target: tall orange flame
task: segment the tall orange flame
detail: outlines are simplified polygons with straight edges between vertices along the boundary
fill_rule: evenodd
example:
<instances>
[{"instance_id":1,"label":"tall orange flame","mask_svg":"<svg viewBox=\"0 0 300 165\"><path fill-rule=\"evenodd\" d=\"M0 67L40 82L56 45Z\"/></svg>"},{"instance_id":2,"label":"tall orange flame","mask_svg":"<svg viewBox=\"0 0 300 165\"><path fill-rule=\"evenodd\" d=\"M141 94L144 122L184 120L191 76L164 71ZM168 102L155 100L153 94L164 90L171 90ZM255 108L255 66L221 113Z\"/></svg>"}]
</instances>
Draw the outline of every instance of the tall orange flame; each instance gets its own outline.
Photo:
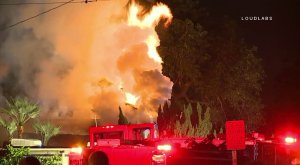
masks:
<instances>
[{"instance_id":1,"label":"tall orange flame","mask_svg":"<svg viewBox=\"0 0 300 165\"><path fill-rule=\"evenodd\" d=\"M165 26L166 26L171 23L172 17L172 15L170 9L165 5L161 3L159 3L152 7L152 8L148 14L144 15L142 19L138 19L139 11L140 13L142 7L137 5L136 3L132 3L130 7L129 8L128 25L131 26L136 26L142 28L155 28L161 19L165 19ZM162 63L162 60L158 53L156 49L157 46L159 46L159 40L157 35L155 35L156 33L153 34L148 36L148 38L144 41L146 44L148 48L148 56L156 62L158 63Z\"/></svg>"}]
</instances>

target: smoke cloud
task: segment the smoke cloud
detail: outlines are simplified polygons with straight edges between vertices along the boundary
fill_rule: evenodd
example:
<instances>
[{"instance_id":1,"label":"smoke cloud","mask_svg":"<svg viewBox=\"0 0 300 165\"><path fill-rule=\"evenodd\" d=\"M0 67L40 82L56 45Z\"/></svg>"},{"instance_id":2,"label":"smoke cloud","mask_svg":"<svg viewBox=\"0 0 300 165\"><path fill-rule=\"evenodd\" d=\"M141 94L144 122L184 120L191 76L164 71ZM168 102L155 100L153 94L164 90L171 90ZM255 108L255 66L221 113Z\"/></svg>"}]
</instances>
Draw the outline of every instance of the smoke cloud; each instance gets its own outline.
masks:
<instances>
[{"instance_id":1,"label":"smoke cloud","mask_svg":"<svg viewBox=\"0 0 300 165\"><path fill-rule=\"evenodd\" d=\"M116 124L118 119L118 107L120 106L131 123L150 122L156 119L156 112L159 105L171 98L172 82L161 73L161 65L148 56L148 48L145 42L149 36L157 36L154 28L133 26L127 24L127 7L128 1L119 0L117 1L101 1L85 4L68 4L51 12L4 31L0 31L0 104L6 98L18 96L26 96L39 104L41 108L41 119L53 121L62 127L63 133L85 133L95 117L103 124L110 123ZM51 5L28 5L26 6L13 6L0 8L0 26L4 27L52 7ZM139 97L137 104L133 106L126 104L125 95L126 91Z\"/></svg>"}]
</instances>

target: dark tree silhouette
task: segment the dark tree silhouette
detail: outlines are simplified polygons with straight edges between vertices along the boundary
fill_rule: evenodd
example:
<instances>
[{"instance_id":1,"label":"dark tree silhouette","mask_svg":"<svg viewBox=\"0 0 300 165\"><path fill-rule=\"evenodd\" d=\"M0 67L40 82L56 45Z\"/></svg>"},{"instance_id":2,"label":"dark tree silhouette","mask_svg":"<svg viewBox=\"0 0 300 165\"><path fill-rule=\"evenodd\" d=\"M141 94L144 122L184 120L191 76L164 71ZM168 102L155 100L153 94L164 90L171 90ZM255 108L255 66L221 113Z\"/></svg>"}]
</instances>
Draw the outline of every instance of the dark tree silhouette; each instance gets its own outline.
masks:
<instances>
[{"instance_id":1,"label":"dark tree silhouette","mask_svg":"<svg viewBox=\"0 0 300 165\"><path fill-rule=\"evenodd\" d=\"M129 124L129 123L127 119L124 115L120 106L119 107L119 115L118 124L120 125Z\"/></svg>"}]
</instances>

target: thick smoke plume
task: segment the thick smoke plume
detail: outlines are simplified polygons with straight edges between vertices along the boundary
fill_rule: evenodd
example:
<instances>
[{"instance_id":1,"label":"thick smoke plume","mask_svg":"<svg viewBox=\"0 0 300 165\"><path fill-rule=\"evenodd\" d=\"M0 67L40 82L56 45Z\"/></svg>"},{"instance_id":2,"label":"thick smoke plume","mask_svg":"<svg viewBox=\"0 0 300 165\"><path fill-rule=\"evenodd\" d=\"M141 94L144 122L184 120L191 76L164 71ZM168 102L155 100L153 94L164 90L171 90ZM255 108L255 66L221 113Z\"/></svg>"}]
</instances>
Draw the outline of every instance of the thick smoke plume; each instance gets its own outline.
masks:
<instances>
[{"instance_id":1,"label":"thick smoke plume","mask_svg":"<svg viewBox=\"0 0 300 165\"><path fill-rule=\"evenodd\" d=\"M148 122L155 120L157 107L171 97L172 82L161 73L161 64L148 56L148 48L145 41L151 36L158 40L158 37L153 26L140 27L134 24L129 26L127 18L128 14L128 2L123 0L115 0L83 4L69 4L44 15L9 29L0 32L0 97L1 103L6 98L17 96L25 96L40 104L42 110L41 119L50 120L60 125L64 133L75 133L86 132L89 125L91 125L95 116L101 124L110 123L116 123L118 116L118 107L120 106L131 123ZM29 5L23 6L0 8L0 26L3 27L28 17L52 7L48 5ZM136 105L126 103L126 93L130 93L138 98Z\"/></svg>"}]
</instances>

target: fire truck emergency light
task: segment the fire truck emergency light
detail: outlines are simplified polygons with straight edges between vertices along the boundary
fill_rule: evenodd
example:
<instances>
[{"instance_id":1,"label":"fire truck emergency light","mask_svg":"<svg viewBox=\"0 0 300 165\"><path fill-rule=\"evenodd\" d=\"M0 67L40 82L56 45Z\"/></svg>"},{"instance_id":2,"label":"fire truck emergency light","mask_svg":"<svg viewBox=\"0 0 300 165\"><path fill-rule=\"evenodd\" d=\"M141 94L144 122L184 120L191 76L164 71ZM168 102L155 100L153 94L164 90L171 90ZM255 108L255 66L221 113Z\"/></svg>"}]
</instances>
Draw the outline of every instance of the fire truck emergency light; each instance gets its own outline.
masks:
<instances>
[{"instance_id":1,"label":"fire truck emergency light","mask_svg":"<svg viewBox=\"0 0 300 165\"><path fill-rule=\"evenodd\" d=\"M158 145L157 148L158 150L163 151L170 151L172 149L171 145L167 144L163 144L165 145Z\"/></svg>"},{"instance_id":2,"label":"fire truck emergency light","mask_svg":"<svg viewBox=\"0 0 300 165\"><path fill-rule=\"evenodd\" d=\"M156 155L156 154L152 156L152 161L159 164L163 164L165 162L166 158L167 157L163 154L160 154Z\"/></svg>"},{"instance_id":3,"label":"fire truck emergency light","mask_svg":"<svg viewBox=\"0 0 300 165\"><path fill-rule=\"evenodd\" d=\"M286 137L285 139L285 143L288 144L292 144L298 141L297 140L297 139L293 137Z\"/></svg>"}]
</instances>

